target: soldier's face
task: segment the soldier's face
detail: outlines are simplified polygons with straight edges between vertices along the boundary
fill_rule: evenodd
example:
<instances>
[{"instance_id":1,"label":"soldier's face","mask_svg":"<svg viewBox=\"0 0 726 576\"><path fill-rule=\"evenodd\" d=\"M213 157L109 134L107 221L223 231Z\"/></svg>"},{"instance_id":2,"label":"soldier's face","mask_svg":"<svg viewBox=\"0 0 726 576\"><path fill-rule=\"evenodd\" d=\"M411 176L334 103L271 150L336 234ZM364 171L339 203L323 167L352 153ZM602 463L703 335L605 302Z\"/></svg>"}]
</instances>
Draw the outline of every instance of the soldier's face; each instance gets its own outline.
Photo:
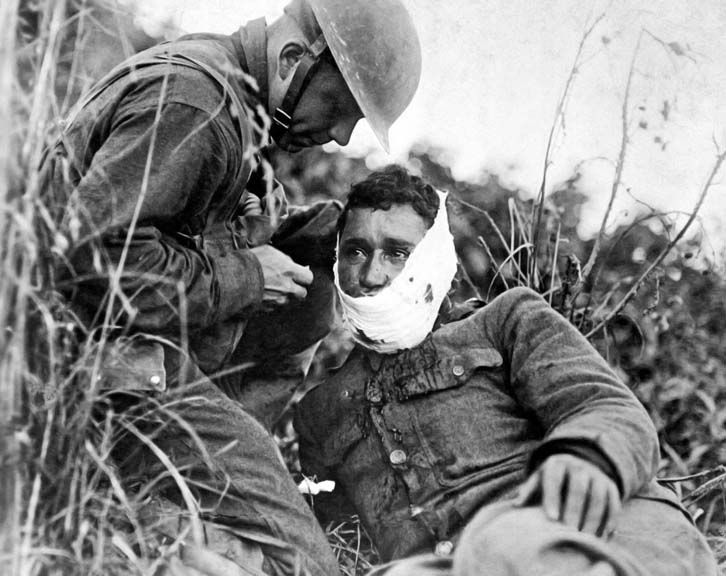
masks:
<instances>
[{"instance_id":1,"label":"soldier's face","mask_svg":"<svg viewBox=\"0 0 726 576\"><path fill-rule=\"evenodd\" d=\"M296 152L303 148L323 144L334 141L342 146L346 145L356 124L363 116L354 98L338 70L329 61L322 61L302 95L294 111L290 128L277 142L278 146L290 152Z\"/></svg>"},{"instance_id":2,"label":"soldier's face","mask_svg":"<svg viewBox=\"0 0 726 576\"><path fill-rule=\"evenodd\" d=\"M390 284L392 280L400 274L410 254L414 248L423 238L427 230L426 221L409 204L393 204L389 210L365 208L354 208L349 211L340 239L337 265L340 287L347 294L354 297L373 295Z\"/></svg>"}]
</instances>

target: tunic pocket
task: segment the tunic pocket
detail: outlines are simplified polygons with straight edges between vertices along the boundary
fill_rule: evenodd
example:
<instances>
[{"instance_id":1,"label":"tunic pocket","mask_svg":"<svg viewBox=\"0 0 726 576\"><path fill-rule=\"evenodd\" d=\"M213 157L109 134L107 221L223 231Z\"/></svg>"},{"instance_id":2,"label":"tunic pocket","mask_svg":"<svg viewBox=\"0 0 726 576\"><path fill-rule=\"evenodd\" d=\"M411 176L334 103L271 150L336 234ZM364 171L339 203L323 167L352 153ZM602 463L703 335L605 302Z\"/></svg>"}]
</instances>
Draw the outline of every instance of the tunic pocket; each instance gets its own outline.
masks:
<instances>
[{"instance_id":1,"label":"tunic pocket","mask_svg":"<svg viewBox=\"0 0 726 576\"><path fill-rule=\"evenodd\" d=\"M495 481L499 475L518 474L518 467L501 466L515 455L525 452L536 443L531 425L515 399L503 383L507 380L502 370L503 359L499 352L491 348L472 347L441 358L435 371L425 374L422 381L416 378L397 384L407 391L411 406L416 437L438 483L443 486L452 487L470 482L474 476L490 475Z\"/></svg>"},{"instance_id":2,"label":"tunic pocket","mask_svg":"<svg viewBox=\"0 0 726 576\"><path fill-rule=\"evenodd\" d=\"M99 373L97 377L99 389L106 391L121 392L163 392L166 388L166 373L164 363L164 349L162 344L156 341L137 338L121 338L111 343L102 352L102 359ZM90 372L93 366L93 361L89 361L87 365Z\"/></svg>"},{"instance_id":3,"label":"tunic pocket","mask_svg":"<svg viewBox=\"0 0 726 576\"><path fill-rule=\"evenodd\" d=\"M499 352L492 348L472 347L449 356L441 357L433 367L417 371L394 380L390 388L397 401L404 401L461 386L479 369L493 368L501 365L503 360Z\"/></svg>"}]
</instances>

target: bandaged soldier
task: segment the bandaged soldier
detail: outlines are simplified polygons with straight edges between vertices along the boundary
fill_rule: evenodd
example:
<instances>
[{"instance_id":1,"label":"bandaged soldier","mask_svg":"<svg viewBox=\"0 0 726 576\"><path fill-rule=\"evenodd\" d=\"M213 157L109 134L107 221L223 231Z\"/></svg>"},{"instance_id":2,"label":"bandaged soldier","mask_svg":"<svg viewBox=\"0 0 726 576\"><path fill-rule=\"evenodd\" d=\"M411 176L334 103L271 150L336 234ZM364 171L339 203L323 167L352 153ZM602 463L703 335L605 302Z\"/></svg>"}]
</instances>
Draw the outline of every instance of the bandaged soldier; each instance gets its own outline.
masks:
<instances>
[{"instance_id":1,"label":"bandaged soldier","mask_svg":"<svg viewBox=\"0 0 726 576\"><path fill-rule=\"evenodd\" d=\"M335 279L344 314L357 345L342 366L308 394L299 405L296 419L303 472L320 480L336 480L336 490L316 497L315 509L328 518L350 512L358 513L383 560L394 562L375 571L389 576L441 574L472 575L535 575L706 576L716 574L715 561L705 541L674 493L654 482L660 454L655 429L643 407L586 339L537 294L525 288L513 288L486 305L455 313L446 300L458 262L448 222L446 195L398 167L390 167L354 185L340 221Z\"/></svg>"}]
</instances>

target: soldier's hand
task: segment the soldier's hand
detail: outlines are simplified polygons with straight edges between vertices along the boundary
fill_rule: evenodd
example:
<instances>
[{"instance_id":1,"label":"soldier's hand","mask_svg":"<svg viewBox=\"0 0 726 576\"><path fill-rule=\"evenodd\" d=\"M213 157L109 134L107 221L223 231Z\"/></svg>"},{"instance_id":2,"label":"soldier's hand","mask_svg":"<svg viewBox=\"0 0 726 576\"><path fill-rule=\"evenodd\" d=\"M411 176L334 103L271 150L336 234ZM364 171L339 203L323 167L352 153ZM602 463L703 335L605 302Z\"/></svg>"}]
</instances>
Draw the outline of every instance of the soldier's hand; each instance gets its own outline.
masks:
<instances>
[{"instance_id":1,"label":"soldier's hand","mask_svg":"<svg viewBox=\"0 0 726 576\"><path fill-rule=\"evenodd\" d=\"M517 505L525 505L540 502L546 515L553 520L561 522L578 530L599 536L608 533L621 507L619 491L614 481L595 465L581 458L567 454L554 454L546 459L522 486L517 499Z\"/></svg>"},{"instance_id":2,"label":"soldier's hand","mask_svg":"<svg viewBox=\"0 0 726 576\"><path fill-rule=\"evenodd\" d=\"M292 299L304 299L307 295L307 287L313 282L313 275L308 267L301 266L293 261L289 256L269 245L265 244L251 249L253 254L257 257L262 267L264 282L263 304L267 307L275 307L285 305Z\"/></svg>"}]
</instances>

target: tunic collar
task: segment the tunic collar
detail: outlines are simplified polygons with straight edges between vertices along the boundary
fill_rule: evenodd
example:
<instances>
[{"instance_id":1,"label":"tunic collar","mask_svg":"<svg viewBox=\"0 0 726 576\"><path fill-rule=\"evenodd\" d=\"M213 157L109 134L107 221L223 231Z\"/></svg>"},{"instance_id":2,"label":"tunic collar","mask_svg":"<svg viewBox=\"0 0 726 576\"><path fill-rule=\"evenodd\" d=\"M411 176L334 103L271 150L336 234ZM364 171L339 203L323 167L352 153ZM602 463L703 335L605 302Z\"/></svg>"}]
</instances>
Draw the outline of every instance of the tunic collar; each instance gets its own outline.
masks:
<instances>
[{"instance_id":1,"label":"tunic collar","mask_svg":"<svg viewBox=\"0 0 726 576\"><path fill-rule=\"evenodd\" d=\"M238 33L231 35L240 65L244 71L254 78L257 83L258 89L257 97L267 112L268 102L268 78L266 22L264 18L259 18L248 22L245 26L240 27Z\"/></svg>"}]
</instances>

